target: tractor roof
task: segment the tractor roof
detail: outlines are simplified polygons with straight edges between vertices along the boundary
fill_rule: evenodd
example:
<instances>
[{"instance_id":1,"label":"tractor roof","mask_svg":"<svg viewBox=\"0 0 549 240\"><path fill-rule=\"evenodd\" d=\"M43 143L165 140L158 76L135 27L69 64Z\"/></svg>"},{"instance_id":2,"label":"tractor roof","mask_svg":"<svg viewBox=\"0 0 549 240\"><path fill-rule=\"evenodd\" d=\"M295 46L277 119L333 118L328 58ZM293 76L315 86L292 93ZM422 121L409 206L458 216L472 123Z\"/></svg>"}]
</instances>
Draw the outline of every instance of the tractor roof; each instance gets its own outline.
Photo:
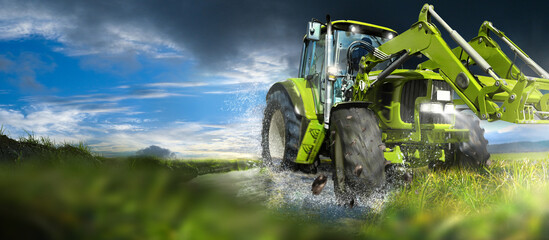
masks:
<instances>
[{"instance_id":1,"label":"tractor roof","mask_svg":"<svg viewBox=\"0 0 549 240\"><path fill-rule=\"evenodd\" d=\"M389 28L373 24L367 23L351 20L337 20L332 22L332 24L336 29L347 30L352 25L359 26L361 29L366 30L379 32L380 31L388 31L392 32L396 34L397 32Z\"/></svg>"},{"instance_id":2,"label":"tractor roof","mask_svg":"<svg viewBox=\"0 0 549 240\"><path fill-rule=\"evenodd\" d=\"M373 24L367 23L351 20L335 20L337 21L332 21L332 25L334 29L338 30L347 31L354 31L365 34L377 36L381 37L385 37L392 34L393 36L398 34L397 32L389 28ZM322 34L326 32L326 25L322 25L321 30ZM351 30L351 26L355 26L355 30Z\"/></svg>"}]
</instances>

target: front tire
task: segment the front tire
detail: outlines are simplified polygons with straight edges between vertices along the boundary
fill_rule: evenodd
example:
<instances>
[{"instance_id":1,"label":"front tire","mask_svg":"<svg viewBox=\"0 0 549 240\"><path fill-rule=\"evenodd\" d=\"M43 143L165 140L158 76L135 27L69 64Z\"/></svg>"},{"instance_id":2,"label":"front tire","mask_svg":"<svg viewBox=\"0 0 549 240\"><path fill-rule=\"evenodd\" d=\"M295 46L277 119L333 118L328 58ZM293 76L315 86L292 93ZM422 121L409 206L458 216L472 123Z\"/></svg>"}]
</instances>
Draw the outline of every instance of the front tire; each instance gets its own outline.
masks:
<instances>
[{"instance_id":1,"label":"front tire","mask_svg":"<svg viewBox=\"0 0 549 240\"><path fill-rule=\"evenodd\" d=\"M282 170L295 169L297 165L294 162L297 156L299 144L300 146L299 137L301 123L294 111L293 105L285 92L281 90L276 90L267 96L267 105L265 109L264 114L262 133L262 156L265 165L276 170Z\"/></svg>"},{"instance_id":2,"label":"front tire","mask_svg":"<svg viewBox=\"0 0 549 240\"><path fill-rule=\"evenodd\" d=\"M339 203L352 206L357 195L368 196L377 188L381 187L386 181L385 170L385 160L380 145L382 145L381 138L381 134L375 114L371 110L364 108L356 108L352 107L348 108L335 109L332 113L330 125L330 137L332 161L334 164L334 172L333 177L335 193ZM361 171L357 171L360 167Z\"/></svg>"},{"instance_id":3,"label":"front tire","mask_svg":"<svg viewBox=\"0 0 549 240\"><path fill-rule=\"evenodd\" d=\"M455 146L455 151L453 155L453 159L451 159L444 165L451 166L455 166L469 168L481 168L489 165L490 154L487 150L488 141L484 138L484 129L480 127L480 123L478 119L470 115L464 115L458 114L456 117L456 129L469 129L469 141L460 143L461 144Z\"/></svg>"}]
</instances>

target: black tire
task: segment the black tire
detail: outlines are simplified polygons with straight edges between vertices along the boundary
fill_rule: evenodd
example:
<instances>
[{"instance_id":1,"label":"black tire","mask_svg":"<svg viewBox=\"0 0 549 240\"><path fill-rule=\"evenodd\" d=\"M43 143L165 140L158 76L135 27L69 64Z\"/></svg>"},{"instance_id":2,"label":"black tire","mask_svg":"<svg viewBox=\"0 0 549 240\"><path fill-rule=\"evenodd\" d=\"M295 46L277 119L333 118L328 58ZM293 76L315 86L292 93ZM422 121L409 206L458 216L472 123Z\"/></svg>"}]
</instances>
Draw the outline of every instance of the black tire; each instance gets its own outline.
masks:
<instances>
[{"instance_id":1,"label":"black tire","mask_svg":"<svg viewBox=\"0 0 549 240\"><path fill-rule=\"evenodd\" d=\"M469 141L460 143L460 144L454 146L454 151L450 158L445 165L450 166L455 166L469 168L481 168L489 165L489 161L490 155L487 150L488 141L484 138L484 129L480 127L480 123L478 119L471 115L458 114L456 117L456 129L469 129Z\"/></svg>"},{"instance_id":2,"label":"black tire","mask_svg":"<svg viewBox=\"0 0 549 240\"><path fill-rule=\"evenodd\" d=\"M381 134L375 114L370 109L350 107L346 108L337 109L332 112L330 126L331 159L334 165L334 170L333 177L335 194L340 204L352 205L357 195L368 197L375 189L384 185L386 180L385 171L385 160L380 145L382 145L381 138ZM357 177L357 166L362 166L362 170Z\"/></svg>"},{"instance_id":3,"label":"black tire","mask_svg":"<svg viewBox=\"0 0 549 240\"><path fill-rule=\"evenodd\" d=\"M294 111L294 108L287 94L281 90L277 90L268 95L267 100L267 105L265 109L264 114L262 133L262 156L265 165L275 170L295 170L298 165L294 163L297 155L300 144L299 138L301 123Z\"/></svg>"}]
</instances>

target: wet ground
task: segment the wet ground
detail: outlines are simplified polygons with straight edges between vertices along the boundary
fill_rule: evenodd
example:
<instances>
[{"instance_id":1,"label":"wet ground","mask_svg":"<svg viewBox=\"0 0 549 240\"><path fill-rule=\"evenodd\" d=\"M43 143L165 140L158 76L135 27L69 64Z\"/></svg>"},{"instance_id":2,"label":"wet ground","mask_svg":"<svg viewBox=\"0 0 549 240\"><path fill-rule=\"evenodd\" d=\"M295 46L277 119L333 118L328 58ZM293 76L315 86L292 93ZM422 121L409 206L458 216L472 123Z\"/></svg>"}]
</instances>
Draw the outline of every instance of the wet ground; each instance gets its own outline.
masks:
<instances>
[{"instance_id":1,"label":"wet ground","mask_svg":"<svg viewBox=\"0 0 549 240\"><path fill-rule=\"evenodd\" d=\"M244 171L236 171L225 173L203 175L191 180L196 183L205 184L228 191L241 201L247 201L260 204L281 214L286 214L293 215L298 214L303 217L309 218L313 221L323 223L331 223L338 222L344 224L358 220L364 220L368 212L380 210L386 197L385 194L376 194L366 199L357 199L356 203L353 208L339 206L335 198L332 177L332 170L330 165L322 164L317 174L308 174L300 172L288 171L284 171L276 172L266 168L256 168ZM311 189L313 180L322 173L328 177L328 181L322 192L318 195L313 195Z\"/></svg>"}]
</instances>

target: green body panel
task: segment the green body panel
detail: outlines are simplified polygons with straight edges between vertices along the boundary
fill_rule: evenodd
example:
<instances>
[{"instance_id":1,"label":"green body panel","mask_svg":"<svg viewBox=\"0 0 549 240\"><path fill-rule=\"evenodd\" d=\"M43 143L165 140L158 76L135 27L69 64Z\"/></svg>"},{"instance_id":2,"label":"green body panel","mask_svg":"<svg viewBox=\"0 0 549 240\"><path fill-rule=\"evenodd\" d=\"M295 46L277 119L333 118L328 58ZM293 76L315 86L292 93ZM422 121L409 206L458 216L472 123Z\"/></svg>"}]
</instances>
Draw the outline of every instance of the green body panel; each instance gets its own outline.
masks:
<instances>
[{"instance_id":1,"label":"green body panel","mask_svg":"<svg viewBox=\"0 0 549 240\"><path fill-rule=\"evenodd\" d=\"M296 114L306 117L308 119L317 119L317 117L314 106L313 95L312 88L309 82L302 78L291 78L284 81L275 83L269 91L269 93L277 89L283 89L288 95L293 103Z\"/></svg>"},{"instance_id":2,"label":"green body panel","mask_svg":"<svg viewBox=\"0 0 549 240\"><path fill-rule=\"evenodd\" d=\"M392 163L396 164L400 164L404 163L405 158L404 154L401 150L400 146L397 145L392 149L387 148L385 152L384 153L384 158Z\"/></svg>"},{"instance_id":3,"label":"green body panel","mask_svg":"<svg viewBox=\"0 0 549 240\"><path fill-rule=\"evenodd\" d=\"M309 123L302 139L301 145L299 149L298 154L295 161L296 163L305 164L312 164L316 158L324 140L325 130L322 125L316 120L311 120Z\"/></svg>"},{"instance_id":4,"label":"green body panel","mask_svg":"<svg viewBox=\"0 0 549 240\"><path fill-rule=\"evenodd\" d=\"M385 106L380 103L378 91L380 91L380 86L383 82L372 85L368 91L363 93L363 101L374 102L368 107L377 113L382 131L382 141L389 145L399 145L411 143L420 143L423 145L432 145L450 143L458 143L468 141L469 134L469 130L465 129L454 129L455 119L452 119L451 124L415 124L420 122L419 104L432 100L432 80L444 80L440 75L432 71L418 70L395 70L389 79L384 82L391 82L393 91L391 98L392 100L389 106ZM414 115L415 123L408 123L403 121L400 114L401 96L402 89L405 83L409 81L421 80L429 79L427 85L427 95L424 97L418 97L415 102ZM387 158L390 162L398 163L401 159L391 159ZM373 72L369 75L374 79L379 72ZM387 117L383 112L388 110L389 114Z\"/></svg>"},{"instance_id":5,"label":"green body panel","mask_svg":"<svg viewBox=\"0 0 549 240\"><path fill-rule=\"evenodd\" d=\"M304 116L308 119L310 120L317 119L317 115L315 111L313 91L312 86L309 81L304 80L306 79L300 78L291 78L286 81L287 82L291 82L295 88L296 91L299 95L301 99L303 104L303 108L305 112L302 116Z\"/></svg>"},{"instance_id":6,"label":"green body panel","mask_svg":"<svg viewBox=\"0 0 549 240\"><path fill-rule=\"evenodd\" d=\"M294 106L296 114L306 118L309 121L302 121L302 124L307 124L307 126L301 126L306 129L303 136L301 136L301 143L295 162L303 164L312 164L316 158L324 140L325 132L323 125L318 122L314 104L315 103L311 83L302 78L292 78L285 81L276 83L271 89L270 91L282 87L288 94Z\"/></svg>"},{"instance_id":7,"label":"green body panel","mask_svg":"<svg viewBox=\"0 0 549 240\"><path fill-rule=\"evenodd\" d=\"M407 123L402 120L400 115L401 93L403 87L406 82L416 80L430 79L433 80L444 80L437 74L431 71L413 70L395 70L391 76L390 82L393 84L392 100L389 106L382 105L378 96L380 91L379 84L370 88L362 94L363 98L361 99L356 98L354 101L364 101L372 103L369 108L376 112L378 116L382 130L389 129L417 129L417 124ZM419 98L416 101L416 106L423 102L431 100L431 84L427 84L428 88L426 97ZM389 117L385 116L382 112L388 110L390 113ZM372 72L371 76L374 77L380 72ZM360 94L356 94L355 96L360 96Z\"/></svg>"}]
</instances>

